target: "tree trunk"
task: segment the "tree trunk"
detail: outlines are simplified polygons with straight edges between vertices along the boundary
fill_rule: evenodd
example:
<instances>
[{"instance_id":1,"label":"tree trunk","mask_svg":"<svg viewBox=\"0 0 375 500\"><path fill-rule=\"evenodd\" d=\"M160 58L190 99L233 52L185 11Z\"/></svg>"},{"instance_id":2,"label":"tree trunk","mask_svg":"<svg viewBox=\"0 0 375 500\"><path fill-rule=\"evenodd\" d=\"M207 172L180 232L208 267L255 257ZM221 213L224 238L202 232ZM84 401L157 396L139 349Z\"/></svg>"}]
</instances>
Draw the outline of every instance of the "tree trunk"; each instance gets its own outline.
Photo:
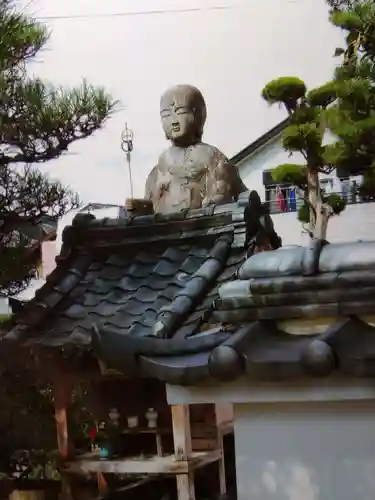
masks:
<instances>
[{"instance_id":1,"label":"tree trunk","mask_svg":"<svg viewBox=\"0 0 375 500\"><path fill-rule=\"evenodd\" d=\"M318 214L315 228L313 233L315 238L319 239L326 240L327 234L328 221L331 213L331 208L324 204L320 203L317 208L317 214Z\"/></svg>"},{"instance_id":2,"label":"tree trunk","mask_svg":"<svg viewBox=\"0 0 375 500\"><path fill-rule=\"evenodd\" d=\"M308 171L307 179L308 183L308 198L310 205L309 230L313 238L322 239L326 239L327 233L328 222L331 212L331 208L323 203L323 200L321 194L319 176L318 170L312 169Z\"/></svg>"}]
</instances>

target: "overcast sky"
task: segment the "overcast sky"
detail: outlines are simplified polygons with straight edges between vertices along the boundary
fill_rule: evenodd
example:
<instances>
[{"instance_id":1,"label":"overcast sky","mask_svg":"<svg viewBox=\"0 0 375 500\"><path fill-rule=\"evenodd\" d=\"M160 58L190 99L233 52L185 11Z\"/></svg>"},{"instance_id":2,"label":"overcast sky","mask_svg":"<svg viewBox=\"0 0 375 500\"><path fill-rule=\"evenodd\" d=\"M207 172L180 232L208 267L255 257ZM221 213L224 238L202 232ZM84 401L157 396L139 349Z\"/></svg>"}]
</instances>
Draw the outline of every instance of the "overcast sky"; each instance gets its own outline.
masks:
<instances>
[{"instance_id":1,"label":"overcast sky","mask_svg":"<svg viewBox=\"0 0 375 500\"><path fill-rule=\"evenodd\" d=\"M330 25L324 0L105 0L34 0L30 8L35 16L44 18L52 32L48 45L30 69L56 84L77 85L86 77L91 83L105 86L121 104L120 109L106 125L92 137L71 147L68 154L41 167L52 175L75 188L85 201L123 203L130 191L124 157L120 148L120 134L126 120L134 132L133 173L135 196L143 196L145 179L166 144L159 122L159 97L168 86L180 83L189 83L199 87L207 100L208 118L204 139L231 156L284 118L284 113L276 107L270 109L260 98L261 89L269 80L279 76L300 76L310 86L320 85L330 78L335 62L332 53L341 40L341 32ZM140 15L140 12L168 9L183 9L198 7L203 11ZM132 13L136 15L53 19L54 16L70 16ZM219 6L228 6L228 9L214 10Z\"/></svg>"}]
</instances>

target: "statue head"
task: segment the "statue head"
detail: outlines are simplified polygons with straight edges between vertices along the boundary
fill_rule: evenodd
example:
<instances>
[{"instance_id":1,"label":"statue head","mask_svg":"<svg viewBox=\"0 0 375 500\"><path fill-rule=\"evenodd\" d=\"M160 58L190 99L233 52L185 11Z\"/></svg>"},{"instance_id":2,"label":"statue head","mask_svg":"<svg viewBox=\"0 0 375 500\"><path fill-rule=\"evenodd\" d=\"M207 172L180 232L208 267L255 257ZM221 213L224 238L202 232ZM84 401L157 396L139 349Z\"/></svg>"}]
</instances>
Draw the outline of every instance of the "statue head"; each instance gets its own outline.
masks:
<instances>
[{"instance_id":1,"label":"statue head","mask_svg":"<svg viewBox=\"0 0 375 500\"><path fill-rule=\"evenodd\" d=\"M163 128L167 139L172 141L172 143L178 146L185 147L200 142L202 138L204 125L206 120L206 105L203 96L199 90L193 86L189 85L177 85L167 90L161 98L160 105L160 112Z\"/></svg>"}]
</instances>

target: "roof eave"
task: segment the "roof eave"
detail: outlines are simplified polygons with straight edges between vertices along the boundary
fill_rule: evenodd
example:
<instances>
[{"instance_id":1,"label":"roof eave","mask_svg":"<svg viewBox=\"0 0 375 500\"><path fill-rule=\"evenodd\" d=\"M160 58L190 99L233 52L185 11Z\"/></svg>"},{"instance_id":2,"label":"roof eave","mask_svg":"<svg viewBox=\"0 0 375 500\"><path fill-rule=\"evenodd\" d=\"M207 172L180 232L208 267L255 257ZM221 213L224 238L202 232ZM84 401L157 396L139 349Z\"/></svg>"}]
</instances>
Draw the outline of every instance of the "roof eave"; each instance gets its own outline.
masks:
<instances>
[{"instance_id":1,"label":"roof eave","mask_svg":"<svg viewBox=\"0 0 375 500\"><path fill-rule=\"evenodd\" d=\"M240 151L229 160L232 165L237 165L247 158L251 156L261 148L265 146L270 142L280 136L289 123L289 117L279 123L274 127L258 138Z\"/></svg>"}]
</instances>

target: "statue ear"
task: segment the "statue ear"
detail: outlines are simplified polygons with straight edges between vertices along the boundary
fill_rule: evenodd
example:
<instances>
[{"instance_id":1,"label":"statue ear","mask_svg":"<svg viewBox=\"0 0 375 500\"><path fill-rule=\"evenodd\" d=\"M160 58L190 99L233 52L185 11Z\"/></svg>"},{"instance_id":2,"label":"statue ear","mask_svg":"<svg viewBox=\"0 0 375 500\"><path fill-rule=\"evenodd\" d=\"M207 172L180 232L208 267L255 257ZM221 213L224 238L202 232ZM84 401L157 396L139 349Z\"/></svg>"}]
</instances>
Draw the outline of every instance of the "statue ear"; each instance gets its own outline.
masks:
<instances>
[{"instance_id":1,"label":"statue ear","mask_svg":"<svg viewBox=\"0 0 375 500\"><path fill-rule=\"evenodd\" d=\"M206 118L205 115L205 111L198 108L193 108L194 119L196 127L197 133L197 137L200 141L202 139L204 128Z\"/></svg>"}]
</instances>

